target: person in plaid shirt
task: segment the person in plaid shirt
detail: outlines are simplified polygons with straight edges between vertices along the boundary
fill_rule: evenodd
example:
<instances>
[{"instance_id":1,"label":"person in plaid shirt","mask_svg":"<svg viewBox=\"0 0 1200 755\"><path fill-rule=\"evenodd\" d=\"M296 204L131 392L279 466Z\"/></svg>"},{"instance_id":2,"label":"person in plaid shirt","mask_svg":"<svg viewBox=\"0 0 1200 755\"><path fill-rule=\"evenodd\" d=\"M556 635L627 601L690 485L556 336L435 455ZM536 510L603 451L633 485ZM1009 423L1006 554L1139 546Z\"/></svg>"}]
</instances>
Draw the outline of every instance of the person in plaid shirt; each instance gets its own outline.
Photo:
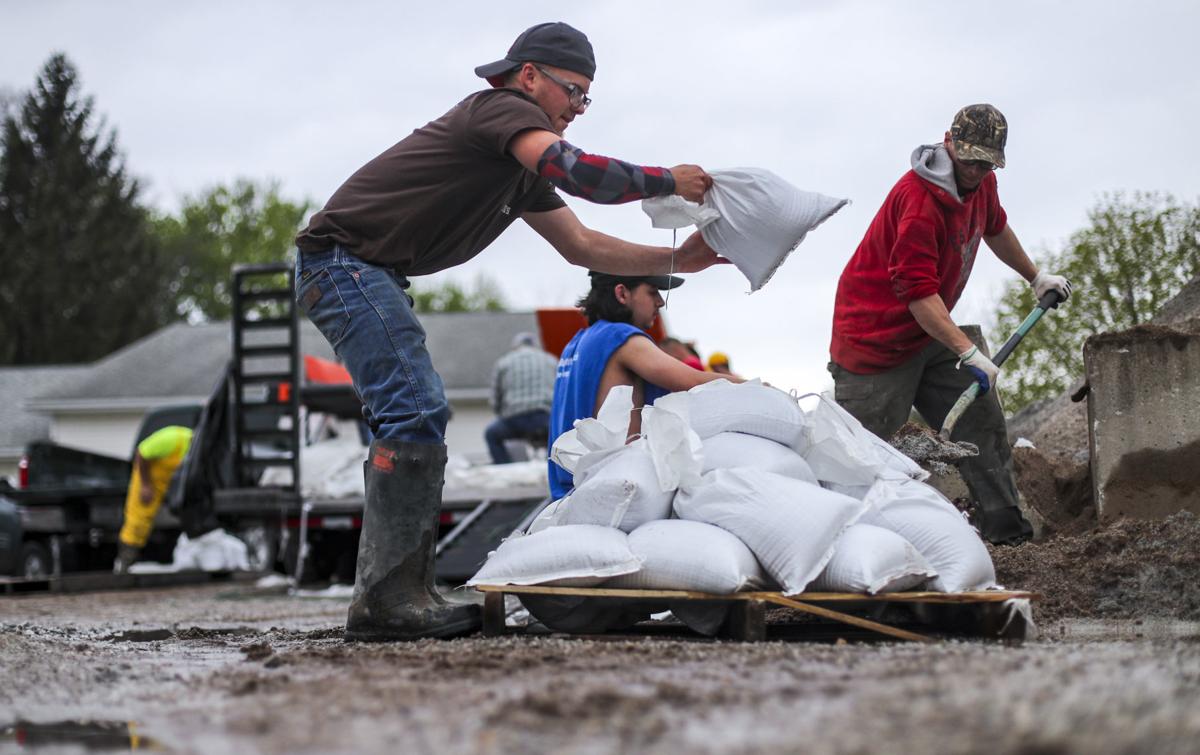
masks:
<instances>
[{"instance_id":1,"label":"person in plaid shirt","mask_svg":"<svg viewBox=\"0 0 1200 755\"><path fill-rule=\"evenodd\" d=\"M506 464L513 461L505 445L506 440L523 439L534 441L545 438L549 425L549 411L552 403L557 361L553 356L537 347L537 339L532 333L522 332L515 337L510 351L497 361L492 374L492 406L498 417L485 429L485 437L493 464Z\"/></svg>"}]
</instances>

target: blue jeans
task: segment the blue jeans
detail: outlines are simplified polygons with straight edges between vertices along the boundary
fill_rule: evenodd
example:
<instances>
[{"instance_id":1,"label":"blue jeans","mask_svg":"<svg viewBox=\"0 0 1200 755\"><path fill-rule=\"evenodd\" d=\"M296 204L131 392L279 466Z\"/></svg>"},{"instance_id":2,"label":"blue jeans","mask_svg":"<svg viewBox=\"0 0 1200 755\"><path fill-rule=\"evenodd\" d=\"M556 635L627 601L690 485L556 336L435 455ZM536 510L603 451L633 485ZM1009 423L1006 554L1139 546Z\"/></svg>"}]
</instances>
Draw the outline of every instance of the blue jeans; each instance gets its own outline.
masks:
<instances>
[{"instance_id":1,"label":"blue jeans","mask_svg":"<svg viewBox=\"0 0 1200 755\"><path fill-rule=\"evenodd\" d=\"M544 410L535 410L503 418L499 417L486 427L485 437L493 464L506 464L512 461L505 444L505 440L520 439L544 438L549 429L549 413Z\"/></svg>"},{"instance_id":2,"label":"blue jeans","mask_svg":"<svg viewBox=\"0 0 1200 755\"><path fill-rule=\"evenodd\" d=\"M351 376L355 388L364 405L363 414L375 438L430 444L443 444L450 413L442 380L434 369L425 342L425 332L413 312L411 300L405 292L409 280L390 269L366 262L339 246L329 251L297 254L296 293L299 306L329 342Z\"/></svg>"}]
</instances>

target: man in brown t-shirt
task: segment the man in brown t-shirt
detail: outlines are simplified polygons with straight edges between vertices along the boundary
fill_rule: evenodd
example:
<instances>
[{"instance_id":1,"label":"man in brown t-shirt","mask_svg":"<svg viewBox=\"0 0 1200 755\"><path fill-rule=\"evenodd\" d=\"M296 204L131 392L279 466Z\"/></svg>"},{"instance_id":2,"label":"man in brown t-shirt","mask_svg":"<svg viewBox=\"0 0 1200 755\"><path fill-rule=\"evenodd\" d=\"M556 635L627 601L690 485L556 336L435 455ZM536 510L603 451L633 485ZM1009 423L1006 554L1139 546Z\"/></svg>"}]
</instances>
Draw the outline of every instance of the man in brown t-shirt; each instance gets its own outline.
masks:
<instances>
[{"instance_id":1,"label":"man in brown t-shirt","mask_svg":"<svg viewBox=\"0 0 1200 755\"><path fill-rule=\"evenodd\" d=\"M700 202L712 179L698 166L644 167L584 152L561 138L570 123L587 109L596 62L587 36L564 23L544 23L522 32L503 59L475 69L493 88L470 95L444 115L422 127L363 166L341 186L298 236L297 299L302 309L333 346L353 378L374 436L365 468L366 497L355 587L345 634L347 640L387 640L463 634L479 627L478 606L448 604L433 586L433 558L446 455L444 437L449 411L442 383L425 348L424 333L411 308L407 276L433 273L471 260L519 216L571 263L620 276L700 271L721 260L696 232L676 250L630 243L587 228L555 193L554 188L600 203L616 203L673 193Z\"/></svg>"}]
</instances>

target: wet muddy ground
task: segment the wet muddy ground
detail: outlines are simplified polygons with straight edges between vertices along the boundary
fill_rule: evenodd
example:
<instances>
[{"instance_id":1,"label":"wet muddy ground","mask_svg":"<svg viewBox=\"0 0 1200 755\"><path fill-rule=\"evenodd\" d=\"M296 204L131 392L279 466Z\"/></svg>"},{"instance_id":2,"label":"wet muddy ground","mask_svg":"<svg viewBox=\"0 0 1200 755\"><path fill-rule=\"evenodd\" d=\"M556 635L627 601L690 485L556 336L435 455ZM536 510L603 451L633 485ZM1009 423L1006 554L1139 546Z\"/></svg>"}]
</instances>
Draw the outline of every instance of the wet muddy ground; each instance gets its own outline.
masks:
<instances>
[{"instance_id":1,"label":"wet muddy ground","mask_svg":"<svg viewBox=\"0 0 1200 755\"><path fill-rule=\"evenodd\" d=\"M25 746L17 743L13 722L100 721L139 737L138 743L177 752L403 752L410 753L539 752L930 752L1053 753L1193 752L1200 735L1200 623L1163 620L1064 619L1042 624L1042 639L1018 646L957 641L928 646L881 643L739 643L653 638L599 640L552 637L475 638L386 645L346 645L339 639L347 599L298 598L241 584L146 591L0 598L0 733L0 751L82 751L65 744L37 748L37 728L25 728Z\"/></svg>"}]
</instances>

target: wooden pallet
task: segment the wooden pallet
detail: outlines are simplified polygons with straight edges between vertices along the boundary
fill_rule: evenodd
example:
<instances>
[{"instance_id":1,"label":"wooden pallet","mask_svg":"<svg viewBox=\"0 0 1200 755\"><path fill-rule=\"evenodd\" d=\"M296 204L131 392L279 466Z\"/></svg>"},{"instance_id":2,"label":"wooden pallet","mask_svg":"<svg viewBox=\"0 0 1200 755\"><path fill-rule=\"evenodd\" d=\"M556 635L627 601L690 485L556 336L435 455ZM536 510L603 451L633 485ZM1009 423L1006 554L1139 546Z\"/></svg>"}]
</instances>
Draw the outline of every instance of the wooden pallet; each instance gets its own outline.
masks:
<instances>
[{"instance_id":1,"label":"wooden pallet","mask_svg":"<svg viewBox=\"0 0 1200 755\"><path fill-rule=\"evenodd\" d=\"M1040 595L1030 592L997 590L951 593L927 592L909 592L872 595L853 593L805 593L791 598L778 592L747 592L721 595L689 591L504 585L500 586L476 586L476 590L484 593L483 632L487 637L507 634L504 595L552 595L594 598L602 600L693 601L728 604L731 610L720 634L725 637L743 641L762 641L767 639L768 627L765 617L767 606L780 606L871 633L894 639L917 642L934 642L934 637L869 619L829 607L852 608L882 604L925 604L945 606L974 606L980 609L969 634L983 637L1003 638L1005 602L1012 599L1038 600Z\"/></svg>"}]
</instances>

